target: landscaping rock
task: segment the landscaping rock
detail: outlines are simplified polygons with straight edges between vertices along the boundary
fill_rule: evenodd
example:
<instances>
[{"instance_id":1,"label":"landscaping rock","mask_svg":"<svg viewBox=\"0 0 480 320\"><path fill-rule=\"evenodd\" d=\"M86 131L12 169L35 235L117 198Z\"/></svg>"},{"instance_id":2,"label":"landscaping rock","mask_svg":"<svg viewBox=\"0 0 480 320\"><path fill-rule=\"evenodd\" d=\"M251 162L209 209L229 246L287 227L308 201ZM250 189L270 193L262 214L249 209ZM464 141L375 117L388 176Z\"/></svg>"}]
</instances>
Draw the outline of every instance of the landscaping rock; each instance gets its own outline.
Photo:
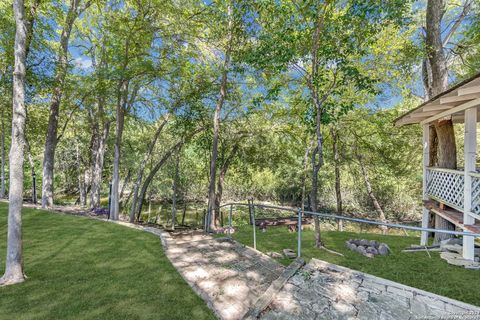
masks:
<instances>
[{"instance_id":1,"label":"landscaping rock","mask_svg":"<svg viewBox=\"0 0 480 320\"><path fill-rule=\"evenodd\" d=\"M462 239L458 238L452 238L448 239L440 241L440 246L443 247L445 245L461 245L463 244Z\"/></svg>"},{"instance_id":2,"label":"landscaping rock","mask_svg":"<svg viewBox=\"0 0 480 320\"><path fill-rule=\"evenodd\" d=\"M362 253L360 254L365 254L366 252L366 248L362 245L361 245L356 248L357 252Z\"/></svg>"},{"instance_id":3,"label":"landscaping rock","mask_svg":"<svg viewBox=\"0 0 480 320\"><path fill-rule=\"evenodd\" d=\"M235 233L235 229L232 227L223 227L225 228L220 228L215 231L215 233L220 234L226 234L226 235Z\"/></svg>"},{"instance_id":4,"label":"landscaping rock","mask_svg":"<svg viewBox=\"0 0 480 320\"><path fill-rule=\"evenodd\" d=\"M388 255L391 251L387 244L377 242L376 240L370 240L360 239L362 240L355 239L351 239L345 242L346 247L353 251L355 251L372 259L376 255Z\"/></svg>"},{"instance_id":5,"label":"landscaping rock","mask_svg":"<svg viewBox=\"0 0 480 320\"><path fill-rule=\"evenodd\" d=\"M369 240L365 240L363 239L359 241L359 245L366 247L370 245L370 241Z\"/></svg>"},{"instance_id":6,"label":"landscaping rock","mask_svg":"<svg viewBox=\"0 0 480 320\"><path fill-rule=\"evenodd\" d=\"M358 246L354 243L351 243L347 241L346 240L346 245L350 250L355 251L357 247Z\"/></svg>"},{"instance_id":7,"label":"landscaping rock","mask_svg":"<svg viewBox=\"0 0 480 320\"><path fill-rule=\"evenodd\" d=\"M450 245L451 244L446 244L442 246L441 247L441 251L454 252L459 254L463 254L463 246L458 244ZM479 257L480 255L480 248L475 248L474 251L474 256Z\"/></svg>"},{"instance_id":8,"label":"landscaping rock","mask_svg":"<svg viewBox=\"0 0 480 320\"><path fill-rule=\"evenodd\" d=\"M281 254L277 252L267 252L267 255L273 258L281 258L283 257L282 254Z\"/></svg>"},{"instance_id":9,"label":"landscaping rock","mask_svg":"<svg viewBox=\"0 0 480 320\"><path fill-rule=\"evenodd\" d=\"M450 264L458 266L462 266L469 269L480 269L480 263L470 260L464 259L461 254L460 254L453 252L442 252L440 255L441 258L445 260Z\"/></svg>"},{"instance_id":10,"label":"landscaping rock","mask_svg":"<svg viewBox=\"0 0 480 320\"><path fill-rule=\"evenodd\" d=\"M384 256L388 255L391 251L389 247L385 244L383 243L379 245L378 250L379 254L383 256Z\"/></svg>"},{"instance_id":11,"label":"landscaping rock","mask_svg":"<svg viewBox=\"0 0 480 320\"><path fill-rule=\"evenodd\" d=\"M379 254L378 250L375 247L371 246L367 248L366 251L369 254L375 255Z\"/></svg>"},{"instance_id":12,"label":"landscaping rock","mask_svg":"<svg viewBox=\"0 0 480 320\"><path fill-rule=\"evenodd\" d=\"M288 249L283 249L283 252L284 256L290 259L294 259L298 256L297 255L292 249L290 249L286 248Z\"/></svg>"}]
</instances>

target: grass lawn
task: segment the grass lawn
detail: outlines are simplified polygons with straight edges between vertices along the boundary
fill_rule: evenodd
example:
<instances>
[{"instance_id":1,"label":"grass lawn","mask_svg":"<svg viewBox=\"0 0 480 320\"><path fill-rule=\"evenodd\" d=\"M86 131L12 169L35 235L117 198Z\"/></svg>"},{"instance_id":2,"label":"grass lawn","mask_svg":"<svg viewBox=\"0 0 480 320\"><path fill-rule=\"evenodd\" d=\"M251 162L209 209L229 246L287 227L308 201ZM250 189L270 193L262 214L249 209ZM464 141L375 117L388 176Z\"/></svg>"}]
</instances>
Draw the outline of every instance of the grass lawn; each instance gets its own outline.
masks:
<instances>
[{"instance_id":1,"label":"grass lawn","mask_svg":"<svg viewBox=\"0 0 480 320\"><path fill-rule=\"evenodd\" d=\"M169 262L164 254L159 238L151 234L91 219L58 214L40 210L23 209L24 241L24 258L25 270L28 280L21 284L0 288L0 319L211 319L215 318L204 302L194 293ZM7 225L7 205L0 202L0 275L4 272Z\"/></svg>"},{"instance_id":2,"label":"grass lawn","mask_svg":"<svg viewBox=\"0 0 480 320\"><path fill-rule=\"evenodd\" d=\"M480 306L480 270L468 270L450 265L440 258L438 252L430 252L431 259L426 252L402 253L401 250L412 244L419 244L419 238L402 236L384 236L376 234L328 231L322 233L323 240L328 248L344 254L344 257L336 255L314 248L314 235L312 230L304 230L302 240L302 257L306 259L316 258L381 277L472 304ZM284 225L283 227L269 227L266 232L262 232L257 229L257 249L263 252L274 251L281 253L282 249L289 248L297 250L296 233L289 233ZM386 257L380 256L371 259L351 251L345 247L345 241L351 238L377 240L388 244L394 253ZM232 237L245 245L253 246L252 226L243 226ZM287 264L291 261L287 259L279 259L280 263Z\"/></svg>"}]
</instances>

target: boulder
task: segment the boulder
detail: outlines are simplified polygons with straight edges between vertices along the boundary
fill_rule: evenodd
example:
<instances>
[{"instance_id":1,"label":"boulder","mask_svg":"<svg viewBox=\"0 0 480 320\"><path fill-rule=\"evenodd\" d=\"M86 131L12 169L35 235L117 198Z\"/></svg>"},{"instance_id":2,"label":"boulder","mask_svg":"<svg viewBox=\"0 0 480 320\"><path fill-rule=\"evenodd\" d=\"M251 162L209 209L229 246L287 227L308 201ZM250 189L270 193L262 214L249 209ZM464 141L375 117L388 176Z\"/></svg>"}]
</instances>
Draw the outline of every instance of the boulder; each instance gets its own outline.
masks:
<instances>
[{"instance_id":1,"label":"boulder","mask_svg":"<svg viewBox=\"0 0 480 320\"><path fill-rule=\"evenodd\" d=\"M451 238L444 240L440 241L440 246L443 247L445 245L462 245L463 243L461 238Z\"/></svg>"},{"instance_id":2,"label":"boulder","mask_svg":"<svg viewBox=\"0 0 480 320\"><path fill-rule=\"evenodd\" d=\"M359 245L356 249L356 251L362 254L365 254L366 252L366 247L362 245Z\"/></svg>"},{"instance_id":3,"label":"boulder","mask_svg":"<svg viewBox=\"0 0 480 320\"><path fill-rule=\"evenodd\" d=\"M378 248L379 244L378 241L374 240L370 240L372 241L369 241L369 246L376 248Z\"/></svg>"},{"instance_id":4,"label":"boulder","mask_svg":"<svg viewBox=\"0 0 480 320\"><path fill-rule=\"evenodd\" d=\"M286 248L288 249L283 249L283 252L284 256L290 259L294 259L298 256L297 255L292 249L290 249Z\"/></svg>"},{"instance_id":5,"label":"boulder","mask_svg":"<svg viewBox=\"0 0 480 320\"><path fill-rule=\"evenodd\" d=\"M441 245L441 247L442 251L446 251L453 252L461 254L463 250L462 247L462 245L456 244L443 244L445 245Z\"/></svg>"},{"instance_id":6,"label":"boulder","mask_svg":"<svg viewBox=\"0 0 480 320\"><path fill-rule=\"evenodd\" d=\"M228 233L232 234L235 233L235 228L233 227L225 227L224 230L224 232L222 233L226 234L230 234Z\"/></svg>"},{"instance_id":7,"label":"boulder","mask_svg":"<svg viewBox=\"0 0 480 320\"><path fill-rule=\"evenodd\" d=\"M363 239L359 241L359 245L366 247L370 245L370 241L368 240Z\"/></svg>"},{"instance_id":8,"label":"boulder","mask_svg":"<svg viewBox=\"0 0 480 320\"><path fill-rule=\"evenodd\" d=\"M357 245L356 244L349 241L346 241L345 246L346 244L346 247L353 251L355 251L357 247Z\"/></svg>"},{"instance_id":9,"label":"boulder","mask_svg":"<svg viewBox=\"0 0 480 320\"><path fill-rule=\"evenodd\" d=\"M441 251L448 252L454 252L459 254L463 254L463 246L458 244L443 244L445 245L441 245ZM475 248L474 251L474 256L480 256L480 248Z\"/></svg>"},{"instance_id":10,"label":"boulder","mask_svg":"<svg viewBox=\"0 0 480 320\"><path fill-rule=\"evenodd\" d=\"M479 269L480 267L480 263L471 260L463 259L463 258L460 254L453 252L442 252L440 255L441 258L445 260L450 264L458 266L462 266L469 269Z\"/></svg>"},{"instance_id":11,"label":"boulder","mask_svg":"<svg viewBox=\"0 0 480 320\"><path fill-rule=\"evenodd\" d=\"M385 244L383 243L379 245L378 250L379 254L383 256L384 256L388 255L391 251L389 247Z\"/></svg>"},{"instance_id":12,"label":"boulder","mask_svg":"<svg viewBox=\"0 0 480 320\"><path fill-rule=\"evenodd\" d=\"M369 254L375 255L379 254L378 250L375 247L371 246L367 248L366 247L366 252Z\"/></svg>"}]
</instances>

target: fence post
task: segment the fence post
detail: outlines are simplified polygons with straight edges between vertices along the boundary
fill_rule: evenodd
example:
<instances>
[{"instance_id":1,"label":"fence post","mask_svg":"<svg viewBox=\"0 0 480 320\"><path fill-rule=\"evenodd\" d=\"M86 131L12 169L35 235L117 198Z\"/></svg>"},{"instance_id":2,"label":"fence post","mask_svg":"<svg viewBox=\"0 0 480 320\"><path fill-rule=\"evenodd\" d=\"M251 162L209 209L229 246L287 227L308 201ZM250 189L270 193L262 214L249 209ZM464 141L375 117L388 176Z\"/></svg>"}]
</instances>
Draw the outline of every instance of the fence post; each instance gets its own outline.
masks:
<instances>
[{"instance_id":1,"label":"fence post","mask_svg":"<svg viewBox=\"0 0 480 320\"><path fill-rule=\"evenodd\" d=\"M250 203L251 207L252 218L253 234L254 249L256 250L256 232L255 215L255 208L253 202L253 198Z\"/></svg>"},{"instance_id":2,"label":"fence post","mask_svg":"<svg viewBox=\"0 0 480 320\"><path fill-rule=\"evenodd\" d=\"M203 214L203 219L202 219L204 231L207 232L207 222L208 224L207 219L208 219L207 214L207 209L204 209Z\"/></svg>"},{"instance_id":3,"label":"fence post","mask_svg":"<svg viewBox=\"0 0 480 320\"><path fill-rule=\"evenodd\" d=\"M109 188L108 205L108 212L107 219L110 219L110 214L112 202L111 195L112 197L112 183L110 180L109 184ZM139 215L140 217L140 212Z\"/></svg>"},{"instance_id":4,"label":"fence post","mask_svg":"<svg viewBox=\"0 0 480 320\"><path fill-rule=\"evenodd\" d=\"M300 207L298 210L298 225L297 238L298 244L297 253L297 257L301 257L301 248L302 230L302 211Z\"/></svg>"},{"instance_id":5,"label":"fence post","mask_svg":"<svg viewBox=\"0 0 480 320\"><path fill-rule=\"evenodd\" d=\"M228 236L231 240L232 221L232 217L233 205L230 205L229 220L229 227L228 232Z\"/></svg>"}]
</instances>

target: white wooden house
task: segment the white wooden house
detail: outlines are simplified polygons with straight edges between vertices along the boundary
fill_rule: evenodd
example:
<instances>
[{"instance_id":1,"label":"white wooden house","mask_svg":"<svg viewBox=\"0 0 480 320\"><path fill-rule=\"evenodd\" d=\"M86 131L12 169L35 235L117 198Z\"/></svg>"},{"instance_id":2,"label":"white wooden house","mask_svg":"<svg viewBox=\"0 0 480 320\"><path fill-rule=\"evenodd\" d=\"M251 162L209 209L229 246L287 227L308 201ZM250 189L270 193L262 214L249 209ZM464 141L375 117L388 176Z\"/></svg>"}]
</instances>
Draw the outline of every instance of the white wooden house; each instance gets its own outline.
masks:
<instances>
[{"instance_id":1,"label":"white wooden house","mask_svg":"<svg viewBox=\"0 0 480 320\"><path fill-rule=\"evenodd\" d=\"M458 228L468 232L480 233L480 174L476 167L477 143L477 123L480 119L479 113L480 109L480 73L475 76L460 83L424 103L395 120L397 126L412 124L420 124L423 128L423 198L425 205L423 210L422 227L428 227L429 211L451 222ZM455 170L435 167L429 167L429 130L433 122L443 119L450 119L455 123L464 124L464 168ZM474 237L463 236L463 258L474 260ZM421 244L425 245L427 241L427 232L422 232Z\"/></svg>"}]
</instances>

